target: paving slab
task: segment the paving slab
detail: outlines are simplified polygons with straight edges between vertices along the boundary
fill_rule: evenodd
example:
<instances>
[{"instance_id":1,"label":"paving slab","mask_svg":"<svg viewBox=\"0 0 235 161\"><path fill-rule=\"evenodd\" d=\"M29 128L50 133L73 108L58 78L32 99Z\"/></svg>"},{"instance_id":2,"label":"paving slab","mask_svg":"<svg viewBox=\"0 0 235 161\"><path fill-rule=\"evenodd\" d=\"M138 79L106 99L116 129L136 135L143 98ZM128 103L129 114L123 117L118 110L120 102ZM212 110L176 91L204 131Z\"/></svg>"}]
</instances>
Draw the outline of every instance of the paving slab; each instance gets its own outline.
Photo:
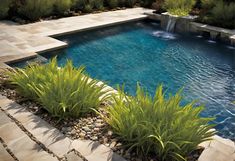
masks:
<instances>
[{"instance_id":1,"label":"paving slab","mask_svg":"<svg viewBox=\"0 0 235 161\"><path fill-rule=\"evenodd\" d=\"M232 155L226 155L223 153L220 152L222 151L219 151L213 148L208 148L204 150L198 160L199 161L233 161L235 160L235 156L234 158Z\"/></svg>"},{"instance_id":2,"label":"paving slab","mask_svg":"<svg viewBox=\"0 0 235 161\"><path fill-rule=\"evenodd\" d=\"M0 111L0 116L1 120L5 119L4 123L0 127L0 136L1 138L14 155L20 160L27 161L32 161L32 160L36 161L36 160L40 161L44 161L48 160L53 161L57 161L57 158L45 151L35 142L21 129L17 126L15 122L10 119L4 112Z\"/></svg>"},{"instance_id":3,"label":"paving slab","mask_svg":"<svg viewBox=\"0 0 235 161\"><path fill-rule=\"evenodd\" d=\"M83 159L73 152L69 152L71 153L65 155L65 156L67 160L68 161L83 161Z\"/></svg>"},{"instance_id":4,"label":"paving slab","mask_svg":"<svg viewBox=\"0 0 235 161\"><path fill-rule=\"evenodd\" d=\"M74 140L72 144L73 149L74 149L81 153L81 155L85 157L88 161L105 161L126 161L125 159L115 153L108 147L97 142L90 141L86 140Z\"/></svg>"},{"instance_id":5,"label":"paving slab","mask_svg":"<svg viewBox=\"0 0 235 161\"><path fill-rule=\"evenodd\" d=\"M26 110L25 108L12 101L6 101L9 99L5 98L6 99L2 98L1 100L0 98L1 107L5 110L13 117L23 125L25 129L31 133L37 140L44 144L45 148L46 147L59 157L62 158L64 154L65 154L71 149L71 145L72 141L68 138L63 135L60 131L50 125L39 117ZM12 138L7 138L8 134L9 131L4 132L4 130L3 129L3 134L7 133L6 134L7 142L8 140L12 140L15 138L24 134L21 130L17 130L13 133L16 135L8 135ZM9 124L2 125L6 128L14 129L13 126L17 126L13 123ZM1 129L0 127L0 131L1 133Z\"/></svg>"},{"instance_id":6,"label":"paving slab","mask_svg":"<svg viewBox=\"0 0 235 161\"><path fill-rule=\"evenodd\" d=\"M45 21L22 25L18 25L15 23L8 21L0 21L0 31L1 29L0 38L0 63L10 63L30 58L30 57L35 56L39 53L66 47L68 45L64 42L63 42L51 37L88 30L97 28L107 26L133 21L139 20L147 18L146 12L151 12L154 10L138 7L140 8L134 8L123 10L105 12L94 14L90 14L86 15L63 18L55 20Z\"/></svg>"},{"instance_id":7,"label":"paving slab","mask_svg":"<svg viewBox=\"0 0 235 161\"><path fill-rule=\"evenodd\" d=\"M3 161L15 161L15 159L9 154L1 143L0 144L0 160Z\"/></svg>"}]
</instances>

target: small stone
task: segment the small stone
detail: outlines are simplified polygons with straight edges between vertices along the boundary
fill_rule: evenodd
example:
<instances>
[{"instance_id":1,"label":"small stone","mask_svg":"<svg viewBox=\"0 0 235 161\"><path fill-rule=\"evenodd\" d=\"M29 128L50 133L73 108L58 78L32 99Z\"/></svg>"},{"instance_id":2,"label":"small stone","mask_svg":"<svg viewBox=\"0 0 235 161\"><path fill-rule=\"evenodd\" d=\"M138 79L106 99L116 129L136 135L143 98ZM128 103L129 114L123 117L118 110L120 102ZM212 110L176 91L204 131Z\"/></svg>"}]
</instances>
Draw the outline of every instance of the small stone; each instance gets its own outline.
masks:
<instances>
[{"instance_id":1,"label":"small stone","mask_svg":"<svg viewBox=\"0 0 235 161\"><path fill-rule=\"evenodd\" d=\"M101 119L97 119L96 122L98 123L102 123L104 121Z\"/></svg>"},{"instance_id":2,"label":"small stone","mask_svg":"<svg viewBox=\"0 0 235 161\"><path fill-rule=\"evenodd\" d=\"M110 145L110 148L116 147L114 146L117 144L115 140L114 143L113 141Z\"/></svg>"},{"instance_id":3,"label":"small stone","mask_svg":"<svg viewBox=\"0 0 235 161\"><path fill-rule=\"evenodd\" d=\"M95 127L99 128L103 127L103 124L101 123L97 123L96 122Z\"/></svg>"},{"instance_id":4,"label":"small stone","mask_svg":"<svg viewBox=\"0 0 235 161\"><path fill-rule=\"evenodd\" d=\"M81 128L86 132L90 132L92 130L88 127L86 126Z\"/></svg>"},{"instance_id":5,"label":"small stone","mask_svg":"<svg viewBox=\"0 0 235 161\"><path fill-rule=\"evenodd\" d=\"M94 128L94 131L97 132L101 129L98 128Z\"/></svg>"},{"instance_id":6,"label":"small stone","mask_svg":"<svg viewBox=\"0 0 235 161\"><path fill-rule=\"evenodd\" d=\"M71 132L72 135L75 135L76 134L76 130L74 128Z\"/></svg>"},{"instance_id":7,"label":"small stone","mask_svg":"<svg viewBox=\"0 0 235 161\"><path fill-rule=\"evenodd\" d=\"M83 138L87 135L85 133L81 132L80 134L79 132L79 137Z\"/></svg>"},{"instance_id":8,"label":"small stone","mask_svg":"<svg viewBox=\"0 0 235 161\"><path fill-rule=\"evenodd\" d=\"M103 141L105 143L109 142L108 141L108 138L104 138Z\"/></svg>"},{"instance_id":9,"label":"small stone","mask_svg":"<svg viewBox=\"0 0 235 161\"><path fill-rule=\"evenodd\" d=\"M117 143L116 145L117 147L121 147L123 145L121 143Z\"/></svg>"},{"instance_id":10,"label":"small stone","mask_svg":"<svg viewBox=\"0 0 235 161\"><path fill-rule=\"evenodd\" d=\"M113 134L113 132L109 130L108 132L108 136L112 136Z\"/></svg>"},{"instance_id":11,"label":"small stone","mask_svg":"<svg viewBox=\"0 0 235 161\"><path fill-rule=\"evenodd\" d=\"M94 125L88 125L88 127L92 129L93 127L94 129Z\"/></svg>"},{"instance_id":12,"label":"small stone","mask_svg":"<svg viewBox=\"0 0 235 161\"><path fill-rule=\"evenodd\" d=\"M92 138L91 136L91 140L96 141L98 140L98 137L97 136L93 136Z\"/></svg>"}]
</instances>

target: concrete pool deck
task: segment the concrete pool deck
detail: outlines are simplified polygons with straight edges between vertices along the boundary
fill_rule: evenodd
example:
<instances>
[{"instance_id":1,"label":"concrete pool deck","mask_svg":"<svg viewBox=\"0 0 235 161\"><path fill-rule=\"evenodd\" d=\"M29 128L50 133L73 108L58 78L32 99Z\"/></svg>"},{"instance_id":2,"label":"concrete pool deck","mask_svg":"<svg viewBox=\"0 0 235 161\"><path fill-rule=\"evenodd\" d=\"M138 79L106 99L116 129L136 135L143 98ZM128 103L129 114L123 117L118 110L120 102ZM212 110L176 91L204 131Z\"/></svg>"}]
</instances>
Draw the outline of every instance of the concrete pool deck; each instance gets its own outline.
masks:
<instances>
[{"instance_id":1,"label":"concrete pool deck","mask_svg":"<svg viewBox=\"0 0 235 161\"><path fill-rule=\"evenodd\" d=\"M9 63L36 56L37 54L48 51L66 47L68 44L51 37L73 33L96 28L118 24L131 21L139 20L147 18L147 15L144 13L149 13L154 11L150 9L138 8L133 8L131 9L121 10L91 14L80 16L71 17L33 23L32 24L20 25L10 21L0 21L0 65L4 67L3 63Z\"/></svg>"}]
</instances>

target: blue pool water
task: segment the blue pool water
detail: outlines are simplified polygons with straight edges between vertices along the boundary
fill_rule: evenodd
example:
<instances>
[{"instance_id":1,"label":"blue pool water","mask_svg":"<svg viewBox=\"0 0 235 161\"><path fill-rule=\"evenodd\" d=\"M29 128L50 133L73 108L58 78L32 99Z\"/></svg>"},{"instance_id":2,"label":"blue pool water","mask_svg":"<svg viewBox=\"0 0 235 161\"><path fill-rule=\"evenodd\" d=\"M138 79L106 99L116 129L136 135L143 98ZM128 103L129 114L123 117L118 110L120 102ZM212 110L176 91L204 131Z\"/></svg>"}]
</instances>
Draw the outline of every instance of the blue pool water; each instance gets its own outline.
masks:
<instances>
[{"instance_id":1,"label":"blue pool water","mask_svg":"<svg viewBox=\"0 0 235 161\"><path fill-rule=\"evenodd\" d=\"M175 93L182 87L184 87L183 95L187 101L198 99L200 103L205 105L206 109L203 113L203 116L207 116L216 117L215 123L218 124L216 128L221 136L227 137L231 139L235 139L235 105L231 103L235 100L235 50L217 42L210 41L195 35L173 35L162 32L159 28L158 24L147 22L137 22L133 23L87 32L61 38L63 41L67 41L70 45L67 49L59 52L58 59L60 65L64 65L67 59L72 59L75 66L85 65L87 71L91 76L104 81L114 87L118 84L125 84L126 91L131 94L135 94L136 84L138 82L153 94L157 85L163 83L168 93Z\"/></svg>"}]
</instances>

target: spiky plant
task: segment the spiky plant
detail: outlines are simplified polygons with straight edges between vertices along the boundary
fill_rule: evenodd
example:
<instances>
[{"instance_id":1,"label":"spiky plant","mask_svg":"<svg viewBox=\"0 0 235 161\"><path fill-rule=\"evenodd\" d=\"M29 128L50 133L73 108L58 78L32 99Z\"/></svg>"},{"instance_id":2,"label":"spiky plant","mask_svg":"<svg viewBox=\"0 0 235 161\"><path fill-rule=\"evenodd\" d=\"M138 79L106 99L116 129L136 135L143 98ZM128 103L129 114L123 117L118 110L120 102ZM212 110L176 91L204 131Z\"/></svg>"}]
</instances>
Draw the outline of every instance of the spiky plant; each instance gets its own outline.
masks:
<instances>
[{"instance_id":1,"label":"spiky plant","mask_svg":"<svg viewBox=\"0 0 235 161\"><path fill-rule=\"evenodd\" d=\"M209 139L215 133L209 130L214 126L207 123L214 118L202 118L200 115L204 108L202 106L194 107L194 102L181 106L181 102L182 98L179 91L177 94L166 99L163 93L163 87L159 85L153 98L138 85L137 86L137 91L135 97L125 95L124 91L119 89L119 95L113 95L114 104L107 108L107 115L100 114L111 127L114 131L130 150L136 150L138 154L144 157L149 154L155 154L161 161L170 160L184 160L187 155L197 148L198 144Z\"/></svg>"},{"instance_id":2,"label":"spiky plant","mask_svg":"<svg viewBox=\"0 0 235 161\"><path fill-rule=\"evenodd\" d=\"M24 69L19 69L14 73L9 74L12 83L16 84L20 93L29 98L39 101L48 112L57 117L78 117L88 112L94 111L91 109L97 109L101 103L109 98L108 90L105 90L105 84L99 85L97 80L91 78L84 73L84 66L77 69L73 67L72 61L68 61L65 67L58 69L58 65L56 59L53 59L49 64L43 65L34 65L27 67Z\"/></svg>"}]
</instances>

